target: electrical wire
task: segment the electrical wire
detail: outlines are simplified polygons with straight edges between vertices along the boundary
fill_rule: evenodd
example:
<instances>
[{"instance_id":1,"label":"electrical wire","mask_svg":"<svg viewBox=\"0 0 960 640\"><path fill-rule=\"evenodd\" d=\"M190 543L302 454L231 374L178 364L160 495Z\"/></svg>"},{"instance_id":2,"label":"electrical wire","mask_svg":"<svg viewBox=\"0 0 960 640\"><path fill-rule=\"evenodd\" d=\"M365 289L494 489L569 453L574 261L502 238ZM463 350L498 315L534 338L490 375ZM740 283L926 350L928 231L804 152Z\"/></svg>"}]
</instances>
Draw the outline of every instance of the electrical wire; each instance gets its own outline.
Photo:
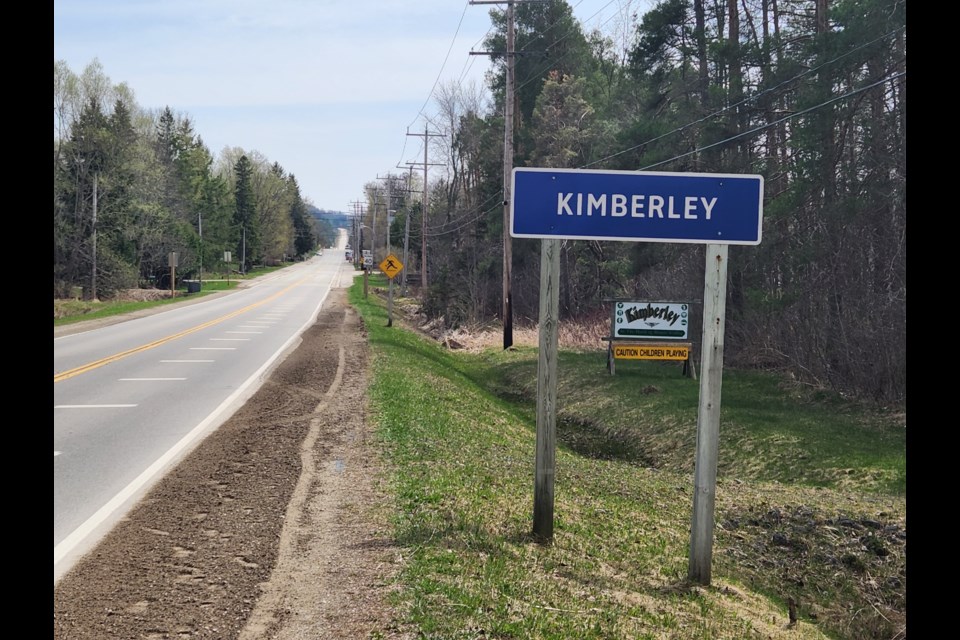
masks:
<instances>
[{"instance_id":1,"label":"electrical wire","mask_svg":"<svg viewBox=\"0 0 960 640\"><path fill-rule=\"evenodd\" d=\"M461 15L454 35L436 79L427 97L417 114L407 127L408 130L417 120L422 114L431 99L448 61L452 50L455 43L464 19L466 12L470 5L469 2L465 2L463 11ZM400 155L401 159L397 164L399 164L404 156L407 142L407 136L405 136L403 148Z\"/></svg>"},{"instance_id":2,"label":"electrical wire","mask_svg":"<svg viewBox=\"0 0 960 640\"><path fill-rule=\"evenodd\" d=\"M881 79L872 83L780 119L727 138L639 169L637 171L645 171L715 147L723 145L738 139L755 134L797 117L802 116L837 102L848 98L906 75L906 70ZM426 235L432 237L444 235L458 231L488 214L497 208L498 204L469 219L465 216L454 221L458 226L451 229L444 228L448 223L431 228ZM481 208L497 196L492 196L477 208Z\"/></svg>"},{"instance_id":3,"label":"electrical wire","mask_svg":"<svg viewBox=\"0 0 960 640\"><path fill-rule=\"evenodd\" d=\"M906 75L906 71L902 71L837 97L780 119L710 144L639 169L637 171L643 171L675 161L693 154L701 152L746 136L754 134L797 117L804 115L839 101L858 94L885 83Z\"/></svg>"},{"instance_id":4,"label":"electrical wire","mask_svg":"<svg viewBox=\"0 0 960 640\"><path fill-rule=\"evenodd\" d=\"M680 133L696 125L721 115L726 112L755 101L769 93L776 91L785 86L795 82L810 74L818 71L828 65L835 63L860 50L895 34L905 27L901 27L849 51L821 64L806 70L776 85L747 98L717 110L699 119L684 125L646 141L587 164L578 168L587 168L662 139L675 134Z\"/></svg>"},{"instance_id":5,"label":"electrical wire","mask_svg":"<svg viewBox=\"0 0 960 640\"><path fill-rule=\"evenodd\" d=\"M417 115L408 126L408 128L413 125L423 112L430 100L440 79L458 35L468 8L470 7L469 2L464 3L464 9L457 26L455 33L436 79L424 103L421 107Z\"/></svg>"},{"instance_id":6,"label":"electrical wire","mask_svg":"<svg viewBox=\"0 0 960 640\"><path fill-rule=\"evenodd\" d=\"M499 194L490 197L476 208L477 214L468 219L466 215L443 224L432 227L428 227L426 235L429 237L437 237L459 231L476 222L501 206L499 203L485 210L481 208L491 201L498 198L502 200L503 194L502 189ZM456 224L457 226L453 228L443 228L451 224Z\"/></svg>"}]
</instances>

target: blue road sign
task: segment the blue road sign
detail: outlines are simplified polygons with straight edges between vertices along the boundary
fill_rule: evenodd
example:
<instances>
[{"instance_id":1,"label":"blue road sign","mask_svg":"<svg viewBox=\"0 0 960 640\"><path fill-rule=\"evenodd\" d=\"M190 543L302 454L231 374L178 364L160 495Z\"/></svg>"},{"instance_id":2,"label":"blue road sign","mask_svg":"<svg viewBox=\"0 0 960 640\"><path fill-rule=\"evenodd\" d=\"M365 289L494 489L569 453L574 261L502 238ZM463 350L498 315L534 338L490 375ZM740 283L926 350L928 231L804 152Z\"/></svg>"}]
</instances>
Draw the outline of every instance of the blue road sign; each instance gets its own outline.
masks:
<instances>
[{"instance_id":1,"label":"blue road sign","mask_svg":"<svg viewBox=\"0 0 960 640\"><path fill-rule=\"evenodd\" d=\"M511 236L515 237L684 243L757 245L761 242L763 178L757 175L645 172L533 168L515 168L512 175Z\"/></svg>"}]
</instances>

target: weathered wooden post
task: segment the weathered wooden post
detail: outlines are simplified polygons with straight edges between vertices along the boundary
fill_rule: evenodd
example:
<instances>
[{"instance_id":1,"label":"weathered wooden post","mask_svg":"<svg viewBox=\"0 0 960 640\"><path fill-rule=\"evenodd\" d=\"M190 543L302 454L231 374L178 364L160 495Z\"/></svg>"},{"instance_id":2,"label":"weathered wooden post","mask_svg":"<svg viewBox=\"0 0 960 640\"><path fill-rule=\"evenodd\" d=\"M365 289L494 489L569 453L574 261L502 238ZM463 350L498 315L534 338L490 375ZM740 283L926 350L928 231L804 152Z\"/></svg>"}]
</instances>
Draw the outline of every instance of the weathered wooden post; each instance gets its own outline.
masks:
<instances>
[{"instance_id":1,"label":"weathered wooden post","mask_svg":"<svg viewBox=\"0 0 960 640\"><path fill-rule=\"evenodd\" d=\"M688 576L689 580L705 585L710 585L711 573L715 498L718 455L726 291L728 245L708 244L706 254L700 386L695 466L694 492Z\"/></svg>"},{"instance_id":2,"label":"weathered wooden post","mask_svg":"<svg viewBox=\"0 0 960 640\"><path fill-rule=\"evenodd\" d=\"M171 280L170 285L171 298L176 296L175 287L175 272L178 265L178 252L170 252L168 255L168 265L169 265L171 274L170 279Z\"/></svg>"},{"instance_id":3,"label":"weathered wooden post","mask_svg":"<svg viewBox=\"0 0 960 640\"><path fill-rule=\"evenodd\" d=\"M554 520L554 490L556 435L559 283L561 240L545 239L541 243L541 274L540 297L537 411L536 451L536 465L534 499L533 531L536 537L544 542L552 539Z\"/></svg>"}]
</instances>

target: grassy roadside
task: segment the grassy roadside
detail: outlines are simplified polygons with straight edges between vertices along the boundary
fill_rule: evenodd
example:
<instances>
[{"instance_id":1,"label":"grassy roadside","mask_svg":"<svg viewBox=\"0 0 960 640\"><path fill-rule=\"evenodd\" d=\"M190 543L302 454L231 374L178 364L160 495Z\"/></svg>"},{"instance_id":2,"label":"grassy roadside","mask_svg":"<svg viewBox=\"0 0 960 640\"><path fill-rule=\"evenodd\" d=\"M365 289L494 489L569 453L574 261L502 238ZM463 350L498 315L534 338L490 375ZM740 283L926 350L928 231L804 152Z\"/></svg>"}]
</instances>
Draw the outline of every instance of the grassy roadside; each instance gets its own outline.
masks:
<instances>
[{"instance_id":1,"label":"grassy roadside","mask_svg":"<svg viewBox=\"0 0 960 640\"><path fill-rule=\"evenodd\" d=\"M399 325L387 329L385 307L376 294L364 299L359 283L351 291L351 301L364 316L372 351L371 411L392 470L390 486L396 501L395 536L406 550L397 598L406 619L426 638L670 638L695 640L711 638L895 638L905 625L905 417L873 414L826 396L799 390L777 379L751 372L724 371L713 585L702 588L686 583L698 385L662 363L632 363L607 376L602 352L562 352L560 357L555 539L549 546L531 539L536 389L536 349L455 353ZM791 600L799 620L790 625Z\"/></svg>"},{"instance_id":2,"label":"grassy roadside","mask_svg":"<svg viewBox=\"0 0 960 640\"><path fill-rule=\"evenodd\" d=\"M283 267L262 267L251 271L243 276L231 275L228 281L225 276L221 278L213 273L203 280L202 291L188 294L186 284L177 289L175 297L163 297L155 299L136 300L124 299L90 301L79 299L54 299L54 327L61 326L83 321L100 319L184 301L217 292L235 289L242 281L252 279L272 272ZM145 290L168 296L170 290Z\"/></svg>"}]
</instances>

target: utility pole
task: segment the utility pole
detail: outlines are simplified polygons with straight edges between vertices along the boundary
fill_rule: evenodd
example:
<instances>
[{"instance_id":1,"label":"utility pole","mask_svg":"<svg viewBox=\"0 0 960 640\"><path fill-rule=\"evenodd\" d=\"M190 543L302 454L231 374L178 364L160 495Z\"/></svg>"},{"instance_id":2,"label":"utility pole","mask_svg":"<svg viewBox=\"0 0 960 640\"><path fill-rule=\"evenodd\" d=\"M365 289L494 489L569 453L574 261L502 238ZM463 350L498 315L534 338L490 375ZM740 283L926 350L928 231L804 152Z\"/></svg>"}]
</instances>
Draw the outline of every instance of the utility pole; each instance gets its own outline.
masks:
<instances>
[{"instance_id":1,"label":"utility pole","mask_svg":"<svg viewBox=\"0 0 960 640\"><path fill-rule=\"evenodd\" d=\"M515 3L520 0L470 0L470 4L507 4L506 15L506 52L469 52L473 55L489 55L500 54L505 56L506 70L506 81L504 107L503 195L503 283L502 288L503 346L505 350L513 346L512 273L512 239L510 235L510 209L514 147L515 69Z\"/></svg>"},{"instance_id":2,"label":"utility pole","mask_svg":"<svg viewBox=\"0 0 960 640\"><path fill-rule=\"evenodd\" d=\"M379 187L374 190L374 195L372 207L371 235L372 241L371 254L374 264L377 264L376 255L376 250L377 246L376 239L376 221L377 211L380 200L380 196Z\"/></svg>"},{"instance_id":3,"label":"utility pole","mask_svg":"<svg viewBox=\"0 0 960 640\"><path fill-rule=\"evenodd\" d=\"M504 194L503 207L503 246L503 350L509 349L513 344L512 321L512 239L509 232L511 185L511 177L513 158L515 69L514 42L514 1L508 2L506 34L507 52L506 62L507 66L504 139L503 176L503 190Z\"/></svg>"},{"instance_id":4,"label":"utility pole","mask_svg":"<svg viewBox=\"0 0 960 640\"><path fill-rule=\"evenodd\" d=\"M408 249L410 226L411 211L410 206L410 195L413 191L412 188L412 178L413 166L408 166L408 175L406 180L405 199L405 209L406 207L404 238L403 253L402 261L405 267L401 274L401 295L406 297L407 289L407 273L409 269L405 266L408 264ZM403 168L398 165L397 168Z\"/></svg>"},{"instance_id":5,"label":"utility pole","mask_svg":"<svg viewBox=\"0 0 960 640\"><path fill-rule=\"evenodd\" d=\"M388 173L385 178L377 178L386 181L386 188L387 192L386 203L386 252L385 261L392 253L390 231L391 222L390 217L392 202L392 176ZM388 276L388 320L387 327L392 327L392 318L394 279Z\"/></svg>"},{"instance_id":6,"label":"utility pole","mask_svg":"<svg viewBox=\"0 0 960 640\"><path fill-rule=\"evenodd\" d=\"M392 254L390 231L391 224L390 215L391 211L396 211L392 209L393 203L392 185L393 177L389 172L385 177L379 177L376 179L385 181L386 185L386 247L387 255Z\"/></svg>"},{"instance_id":7,"label":"utility pole","mask_svg":"<svg viewBox=\"0 0 960 640\"><path fill-rule=\"evenodd\" d=\"M355 266L361 267L362 265L363 235L362 212L360 205L355 205L356 214L357 214L355 219L356 231L356 245L353 253Z\"/></svg>"},{"instance_id":8,"label":"utility pole","mask_svg":"<svg viewBox=\"0 0 960 640\"><path fill-rule=\"evenodd\" d=\"M423 134L412 134L408 131L406 135L411 136L423 137L424 151L423 167L424 179L422 198L422 245L421 268L421 295L425 297L428 285L427 268L427 220L429 193L428 186L428 159L429 137L443 137L442 134L437 134L429 133L426 123ZM417 163L407 163L412 165Z\"/></svg>"},{"instance_id":9,"label":"utility pole","mask_svg":"<svg viewBox=\"0 0 960 640\"><path fill-rule=\"evenodd\" d=\"M198 214L198 218L199 240L200 244L199 259L199 285L201 291L202 289L203 265L203 246L202 223L202 210Z\"/></svg>"},{"instance_id":10,"label":"utility pole","mask_svg":"<svg viewBox=\"0 0 960 640\"><path fill-rule=\"evenodd\" d=\"M97 293L97 226L98 204L98 181L99 173L95 172L93 176L92 211L92 258L91 281L91 291L90 300L94 301L98 300Z\"/></svg>"},{"instance_id":11,"label":"utility pole","mask_svg":"<svg viewBox=\"0 0 960 640\"><path fill-rule=\"evenodd\" d=\"M352 201L353 210L354 214L353 219L353 235L354 239L353 248L353 262L355 268L359 268L362 262L362 212L363 214L362 204L358 201Z\"/></svg>"},{"instance_id":12,"label":"utility pole","mask_svg":"<svg viewBox=\"0 0 960 640\"><path fill-rule=\"evenodd\" d=\"M428 287L427 235L428 203L429 198L428 183L428 152L430 136L426 122L424 128L424 152L423 169L424 175L422 199L421 226L422 243L421 276L421 292L423 299L426 299Z\"/></svg>"}]
</instances>

